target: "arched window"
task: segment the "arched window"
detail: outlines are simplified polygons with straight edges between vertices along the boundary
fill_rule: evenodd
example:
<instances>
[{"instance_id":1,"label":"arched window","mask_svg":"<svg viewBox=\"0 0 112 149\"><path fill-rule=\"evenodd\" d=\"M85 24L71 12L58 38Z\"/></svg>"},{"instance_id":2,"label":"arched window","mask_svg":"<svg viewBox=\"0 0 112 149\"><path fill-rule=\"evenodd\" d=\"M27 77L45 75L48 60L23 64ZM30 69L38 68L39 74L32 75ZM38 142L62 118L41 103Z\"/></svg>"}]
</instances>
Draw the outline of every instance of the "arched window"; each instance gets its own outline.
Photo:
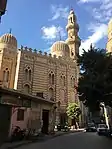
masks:
<instances>
[{"instance_id":1,"label":"arched window","mask_svg":"<svg viewBox=\"0 0 112 149\"><path fill-rule=\"evenodd\" d=\"M31 68L29 71L29 81L31 81Z\"/></svg>"},{"instance_id":2,"label":"arched window","mask_svg":"<svg viewBox=\"0 0 112 149\"><path fill-rule=\"evenodd\" d=\"M73 23L72 18L71 16L70 21L72 23Z\"/></svg>"},{"instance_id":3,"label":"arched window","mask_svg":"<svg viewBox=\"0 0 112 149\"><path fill-rule=\"evenodd\" d=\"M74 88L75 86L75 79L72 75L71 80L71 87Z\"/></svg>"},{"instance_id":4,"label":"arched window","mask_svg":"<svg viewBox=\"0 0 112 149\"><path fill-rule=\"evenodd\" d=\"M60 99L61 103L65 103L66 99L66 94L63 88L62 90L61 88L60 93Z\"/></svg>"},{"instance_id":5,"label":"arched window","mask_svg":"<svg viewBox=\"0 0 112 149\"><path fill-rule=\"evenodd\" d=\"M66 82L65 77L63 74L61 77L61 86L65 86Z\"/></svg>"},{"instance_id":6,"label":"arched window","mask_svg":"<svg viewBox=\"0 0 112 149\"><path fill-rule=\"evenodd\" d=\"M54 74L52 71L49 75L49 84L54 85L55 81Z\"/></svg>"},{"instance_id":7,"label":"arched window","mask_svg":"<svg viewBox=\"0 0 112 149\"><path fill-rule=\"evenodd\" d=\"M25 80L27 81L31 81L31 68L29 67L28 66L25 70Z\"/></svg>"},{"instance_id":8,"label":"arched window","mask_svg":"<svg viewBox=\"0 0 112 149\"><path fill-rule=\"evenodd\" d=\"M73 87L75 87L75 78L73 78Z\"/></svg>"},{"instance_id":9,"label":"arched window","mask_svg":"<svg viewBox=\"0 0 112 149\"><path fill-rule=\"evenodd\" d=\"M54 101L54 93L53 88L50 88L49 91L49 99L53 101Z\"/></svg>"},{"instance_id":10,"label":"arched window","mask_svg":"<svg viewBox=\"0 0 112 149\"><path fill-rule=\"evenodd\" d=\"M72 80L73 80L71 76L71 88L72 86Z\"/></svg>"},{"instance_id":11,"label":"arched window","mask_svg":"<svg viewBox=\"0 0 112 149\"><path fill-rule=\"evenodd\" d=\"M54 85L54 74L52 74L52 85Z\"/></svg>"},{"instance_id":12,"label":"arched window","mask_svg":"<svg viewBox=\"0 0 112 149\"><path fill-rule=\"evenodd\" d=\"M63 85L62 81L63 82L62 80L62 75L60 78L60 82L61 86Z\"/></svg>"},{"instance_id":13,"label":"arched window","mask_svg":"<svg viewBox=\"0 0 112 149\"><path fill-rule=\"evenodd\" d=\"M49 84L52 84L52 81L51 74L49 74Z\"/></svg>"},{"instance_id":14,"label":"arched window","mask_svg":"<svg viewBox=\"0 0 112 149\"><path fill-rule=\"evenodd\" d=\"M9 80L9 71L7 67L3 72L3 82L8 82Z\"/></svg>"},{"instance_id":15,"label":"arched window","mask_svg":"<svg viewBox=\"0 0 112 149\"><path fill-rule=\"evenodd\" d=\"M27 93L31 92L30 91L30 87L27 83L25 86L24 84L24 91Z\"/></svg>"},{"instance_id":16,"label":"arched window","mask_svg":"<svg viewBox=\"0 0 112 149\"><path fill-rule=\"evenodd\" d=\"M74 54L72 50L71 52L71 56L74 56Z\"/></svg>"},{"instance_id":17,"label":"arched window","mask_svg":"<svg viewBox=\"0 0 112 149\"><path fill-rule=\"evenodd\" d=\"M63 83L65 87L65 76L63 76Z\"/></svg>"},{"instance_id":18,"label":"arched window","mask_svg":"<svg viewBox=\"0 0 112 149\"><path fill-rule=\"evenodd\" d=\"M25 69L25 79L28 80L28 69Z\"/></svg>"}]
</instances>

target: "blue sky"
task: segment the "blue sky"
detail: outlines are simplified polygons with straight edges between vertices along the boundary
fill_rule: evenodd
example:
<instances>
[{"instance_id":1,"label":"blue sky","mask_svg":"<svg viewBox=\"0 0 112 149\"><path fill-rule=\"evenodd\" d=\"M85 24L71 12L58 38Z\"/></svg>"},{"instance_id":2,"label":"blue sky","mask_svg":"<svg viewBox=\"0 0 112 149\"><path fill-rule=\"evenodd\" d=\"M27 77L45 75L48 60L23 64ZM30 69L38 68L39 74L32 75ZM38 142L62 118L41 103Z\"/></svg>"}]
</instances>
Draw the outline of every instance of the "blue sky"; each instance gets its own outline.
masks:
<instances>
[{"instance_id":1,"label":"blue sky","mask_svg":"<svg viewBox=\"0 0 112 149\"><path fill-rule=\"evenodd\" d=\"M107 39L107 25L109 21L112 16L112 0L66 0L62 1L58 0L32 0L34 1L28 0L8 0L7 10L6 14L2 17L2 22L0 25L0 35L9 32L10 28L12 28L12 34L17 38L18 42L18 47L20 47L20 45L26 46L30 48L35 48L44 51L49 51L50 47L51 47L52 43L59 39L59 30L61 35L62 40L65 40L67 37L67 33L65 27L67 23L67 17L71 8L73 8L77 17L77 20L80 27L80 30L79 35L82 41L82 43L80 49L84 48L87 50L91 42L96 46L100 48L105 48Z\"/></svg>"}]
</instances>

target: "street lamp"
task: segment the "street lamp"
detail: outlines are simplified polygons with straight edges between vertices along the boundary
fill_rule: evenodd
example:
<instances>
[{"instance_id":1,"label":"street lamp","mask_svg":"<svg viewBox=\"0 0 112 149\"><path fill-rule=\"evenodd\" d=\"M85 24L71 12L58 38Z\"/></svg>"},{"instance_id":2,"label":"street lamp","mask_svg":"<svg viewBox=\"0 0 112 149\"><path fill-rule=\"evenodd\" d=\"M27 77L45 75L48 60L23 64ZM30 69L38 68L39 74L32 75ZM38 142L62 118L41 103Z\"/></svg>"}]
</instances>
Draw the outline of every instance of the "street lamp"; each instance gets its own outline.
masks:
<instances>
[{"instance_id":1,"label":"street lamp","mask_svg":"<svg viewBox=\"0 0 112 149\"><path fill-rule=\"evenodd\" d=\"M5 13L6 12L7 0L0 0L0 21L1 19L1 15L2 17Z\"/></svg>"}]
</instances>

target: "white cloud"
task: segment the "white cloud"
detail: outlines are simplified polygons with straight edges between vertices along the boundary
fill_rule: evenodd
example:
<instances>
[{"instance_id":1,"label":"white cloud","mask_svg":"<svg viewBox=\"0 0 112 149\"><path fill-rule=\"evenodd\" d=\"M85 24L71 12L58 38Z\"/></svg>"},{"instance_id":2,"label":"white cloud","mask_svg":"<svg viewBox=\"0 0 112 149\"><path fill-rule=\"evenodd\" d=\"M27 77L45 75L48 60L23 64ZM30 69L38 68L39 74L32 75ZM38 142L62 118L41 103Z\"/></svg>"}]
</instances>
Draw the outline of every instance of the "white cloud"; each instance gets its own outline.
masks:
<instances>
[{"instance_id":1,"label":"white cloud","mask_svg":"<svg viewBox=\"0 0 112 149\"><path fill-rule=\"evenodd\" d=\"M79 2L83 4L88 3L89 4L93 2L99 5L98 6L97 8L95 4L95 8L94 5L93 5L91 9L92 10L92 14L93 18L100 22L104 22L109 21L111 16L112 16L112 0L76 0ZM86 8L88 6L87 4ZM88 9L89 11L91 10L89 9Z\"/></svg>"},{"instance_id":2,"label":"white cloud","mask_svg":"<svg viewBox=\"0 0 112 149\"><path fill-rule=\"evenodd\" d=\"M69 13L69 7L62 7L62 5L56 6L58 5L51 5L51 11L53 15L51 19L49 20L55 20L59 18L67 18Z\"/></svg>"},{"instance_id":3,"label":"white cloud","mask_svg":"<svg viewBox=\"0 0 112 149\"><path fill-rule=\"evenodd\" d=\"M102 0L78 0L79 2L84 3L94 2L98 2Z\"/></svg>"},{"instance_id":4,"label":"white cloud","mask_svg":"<svg viewBox=\"0 0 112 149\"><path fill-rule=\"evenodd\" d=\"M53 44L52 43L55 39L59 40L59 38L64 38L66 35L66 33L65 33L63 28L60 26L55 26L53 25L49 27L44 27L46 26L42 27L42 36L43 34L42 38L48 41L49 44Z\"/></svg>"},{"instance_id":5,"label":"white cloud","mask_svg":"<svg viewBox=\"0 0 112 149\"><path fill-rule=\"evenodd\" d=\"M93 18L93 24L91 24L91 21L88 28L88 30L91 34L86 40L82 42L80 49L80 53L82 53L82 48L85 48L83 49L88 50L90 46L91 43L96 44L102 39L106 36L107 36L107 25L109 21L112 16L112 0L79 0L77 1L81 3L79 4L83 4L87 3L90 4L94 2L96 4L98 4L96 8L96 5L91 5L92 16ZM86 7L90 6L90 5L86 5ZM91 10L89 9L88 9L89 11ZM98 22L100 23L95 23Z\"/></svg>"},{"instance_id":6,"label":"white cloud","mask_svg":"<svg viewBox=\"0 0 112 149\"><path fill-rule=\"evenodd\" d=\"M95 25L91 24L89 28L88 28L93 34L86 39L86 40L81 43L80 50L80 54L82 54L82 49L85 49L87 52L92 42L93 46L94 45L98 42L103 38L106 36L107 36L107 25L103 24L93 24Z\"/></svg>"}]
</instances>

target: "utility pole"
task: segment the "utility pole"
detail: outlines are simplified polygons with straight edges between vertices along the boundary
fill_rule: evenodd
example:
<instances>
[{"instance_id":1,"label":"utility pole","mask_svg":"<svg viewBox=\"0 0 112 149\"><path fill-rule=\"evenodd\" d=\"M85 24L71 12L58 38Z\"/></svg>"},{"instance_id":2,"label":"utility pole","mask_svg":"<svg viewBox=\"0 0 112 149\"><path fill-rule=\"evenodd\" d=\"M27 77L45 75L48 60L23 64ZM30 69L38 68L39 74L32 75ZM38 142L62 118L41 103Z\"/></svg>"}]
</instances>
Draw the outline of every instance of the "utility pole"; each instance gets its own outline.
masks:
<instances>
[{"instance_id":1,"label":"utility pole","mask_svg":"<svg viewBox=\"0 0 112 149\"><path fill-rule=\"evenodd\" d=\"M6 12L7 0L0 0L0 21L1 23L1 18L5 13Z\"/></svg>"}]
</instances>

